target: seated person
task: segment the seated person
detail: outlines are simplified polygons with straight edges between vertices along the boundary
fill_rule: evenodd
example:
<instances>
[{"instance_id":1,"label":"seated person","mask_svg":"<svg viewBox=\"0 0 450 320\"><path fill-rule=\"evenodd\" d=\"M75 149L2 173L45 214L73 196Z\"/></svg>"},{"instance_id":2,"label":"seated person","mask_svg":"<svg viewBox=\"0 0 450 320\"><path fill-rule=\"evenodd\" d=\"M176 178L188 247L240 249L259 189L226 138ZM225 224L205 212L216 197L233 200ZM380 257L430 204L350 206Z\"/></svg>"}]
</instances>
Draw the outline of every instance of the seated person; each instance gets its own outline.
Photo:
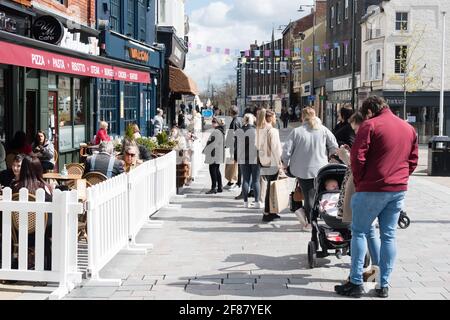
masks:
<instances>
[{"instance_id":1,"label":"seated person","mask_svg":"<svg viewBox=\"0 0 450 320\"><path fill-rule=\"evenodd\" d=\"M84 174L91 172L99 172L103 174L109 178L116 176L124 172L123 161L116 159L113 154L114 148L112 143L103 141L99 146L99 153L93 155L87 158L86 163Z\"/></svg>"},{"instance_id":2,"label":"seated person","mask_svg":"<svg viewBox=\"0 0 450 320\"><path fill-rule=\"evenodd\" d=\"M321 212L325 212L329 215L332 216L337 216L337 205L339 198L339 184L337 180L333 179L328 179L325 183L325 190L331 192L329 193L324 193L321 198L319 205L320 210ZM337 192L332 192L335 191Z\"/></svg>"},{"instance_id":3,"label":"seated person","mask_svg":"<svg viewBox=\"0 0 450 320\"><path fill-rule=\"evenodd\" d=\"M44 170L45 171L50 171L54 169L55 164L54 160L55 152L54 146L52 142L48 140L44 132L39 130L36 135L35 139L32 145L33 152L39 159Z\"/></svg>"},{"instance_id":4,"label":"seated person","mask_svg":"<svg viewBox=\"0 0 450 320\"><path fill-rule=\"evenodd\" d=\"M126 172L130 172L133 168L134 169L141 164L142 164L142 160L139 159L139 150L137 146L132 144L130 145L125 146L123 154L122 159L124 162L124 168Z\"/></svg>"},{"instance_id":5,"label":"seated person","mask_svg":"<svg viewBox=\"0 0 450 320\"><path fill-rule=\"evenodd\" d=\"M7 168L11 168L13 160L17 154L25 154L27 155L32 153L32 147L27 141L27 137L25 132L21 131L17 131L15 134L13 139L8 149L8 152L5 160L6 162Z\"/></svg>"},{"instance_id":6,"label":"seated person","mask_svg":"<svg viewBox=\"0 0 450 320\"><path fill-rule=\"evenodd\" d=\"M2 187L12 187L16 181L19 181L20 176L21 166L24 155L20 154L17 154L13 160L11 168L3 171L0 174L0 184Z\"/></svg>"}]
</instances>

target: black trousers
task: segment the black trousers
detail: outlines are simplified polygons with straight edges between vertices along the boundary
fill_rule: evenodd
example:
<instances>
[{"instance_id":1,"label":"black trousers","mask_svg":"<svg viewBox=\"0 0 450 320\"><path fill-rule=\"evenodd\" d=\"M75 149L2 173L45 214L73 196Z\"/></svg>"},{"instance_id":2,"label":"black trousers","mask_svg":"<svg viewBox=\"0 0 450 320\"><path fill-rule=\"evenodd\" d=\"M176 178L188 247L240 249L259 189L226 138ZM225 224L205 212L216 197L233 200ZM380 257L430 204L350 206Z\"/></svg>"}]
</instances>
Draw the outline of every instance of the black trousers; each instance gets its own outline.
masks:
<instances>
[{"instance_id":1,"label":"black trousers","mask_svg":"<svg viewBox=\"0 0 450 320\"><path fill-rule=\"evenodd\" d=\"M209 167L210 175L212 183L211 189L223 190L222 189L222 176L220 170L220 164L210 164Z\"/></svg>"},{"instance_id":2,"label":"black trousers","mask_svg":"<svg viewBox=\"0 0 450 320\"><path fill-rule=\"evenodd\" d=\"M308 223L311 223L311 212L314 205L315 190L314 189L314 179L298 179L305 199L304 202L304 207L305 211L308 221Z\"/></svg>"},{"instance_id":3,"label":"black trousers","mask_svg":"<svg viewBox=\"0 0 450 320\"><path fill-rule=\"evenodd\" d=\"M288 125L289 121L290 120L287 119L283 120L283 124L284 128L288 128Z\"/></svg>"},{"instance_id":4,"label":"black trousers","mask_svg":"<svg viewBox=\"0 0 450 320\"><path fill-rule=\"evenodd\" d=\"M238 166L238 179L237 184L240 188L242 184L242 179L243 173L241 169L241 165L239 163Z\"/></svg>"}]
</instances>

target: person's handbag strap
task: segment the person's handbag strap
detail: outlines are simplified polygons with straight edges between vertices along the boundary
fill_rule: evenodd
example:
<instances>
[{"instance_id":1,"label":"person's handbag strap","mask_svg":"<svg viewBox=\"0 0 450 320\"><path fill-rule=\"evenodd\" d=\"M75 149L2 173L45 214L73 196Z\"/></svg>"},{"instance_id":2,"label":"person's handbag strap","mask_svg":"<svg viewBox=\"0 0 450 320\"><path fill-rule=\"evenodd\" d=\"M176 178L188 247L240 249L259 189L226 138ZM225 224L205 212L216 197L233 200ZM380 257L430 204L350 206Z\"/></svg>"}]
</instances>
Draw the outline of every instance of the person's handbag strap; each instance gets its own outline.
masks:
<instances>
[{"instance_id":1,"label":"person's handbag strap","mask_svg":"<svg viewBox=\"0 0 450 320\"><path fill-rule=\"evenodd\" d=\"M112 174L115 161L114 157L111 157L109 161L107 172L107 177L110 178L112 177Z\"/></svg>"}]
</instances>

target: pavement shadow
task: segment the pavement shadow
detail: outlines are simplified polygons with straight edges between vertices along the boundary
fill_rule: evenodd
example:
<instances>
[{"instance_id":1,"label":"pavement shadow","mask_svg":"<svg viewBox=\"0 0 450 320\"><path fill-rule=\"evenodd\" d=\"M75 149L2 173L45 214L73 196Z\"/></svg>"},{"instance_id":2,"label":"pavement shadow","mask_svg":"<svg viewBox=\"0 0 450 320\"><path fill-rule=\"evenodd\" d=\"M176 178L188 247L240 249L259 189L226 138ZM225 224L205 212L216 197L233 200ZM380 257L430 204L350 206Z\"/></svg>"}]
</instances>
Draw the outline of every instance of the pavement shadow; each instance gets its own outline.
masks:
<instances>
[{"instance_id":1,"label":"pavement shadow","mask_svg":"<svg viewBox=\"0 0 450 320\"><path fill-rule=\"evenodd\" d=\"M256 232L261 233L284 232L282 233L291 232L300 232L300 225L280 225L273 223L269 223L265 224L255 224L251 226L237 227L209 227L203 228L193 227L181 228L182 230L194 232L203 232L232 233L240 233L238 232L249 233ZM258 215L257 221L254 222L257 223L261 221L261 217Z\"/></svg>"},{"instance_id":2,"label":"pavement shadow","mask_svg":"<svg viewBox=\"0 0 450 320\"><path fill-rule=\"evenodd\" d=\"M255 212L242 211L238 211L234 213L237 213L247 214L248 215L238 216L213 217L202 217L180 216L175 216L165 217L161 219L165 221L186 222L225 222L241 224L253 224L257 221L261 221L262 214L255 214ZM294 218L282 217L282 221L298 221Z\"/></svg>"}]
</instances>

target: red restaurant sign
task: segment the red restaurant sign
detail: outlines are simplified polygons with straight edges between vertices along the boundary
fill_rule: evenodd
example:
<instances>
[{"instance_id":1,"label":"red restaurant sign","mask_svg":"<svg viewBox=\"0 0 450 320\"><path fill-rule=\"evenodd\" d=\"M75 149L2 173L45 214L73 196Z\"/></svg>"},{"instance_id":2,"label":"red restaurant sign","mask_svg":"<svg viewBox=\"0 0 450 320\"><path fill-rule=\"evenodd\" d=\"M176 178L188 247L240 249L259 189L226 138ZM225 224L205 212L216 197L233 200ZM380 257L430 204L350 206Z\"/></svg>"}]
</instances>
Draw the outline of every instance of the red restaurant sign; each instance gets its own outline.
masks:
<instances>
[{"instance_id":1,"label":"red restaurant sign","mask_svg":"<svg viewBox=\"0 0 450 320\"><path fill-rule=\"evenodd\" d=\"M92 77L141 83L150 83L150 73L111 66L90 61L74 58L40 50L5 42L0 41L0 63L20 66L56 72Z\"/></svg>"}]
</instances>

